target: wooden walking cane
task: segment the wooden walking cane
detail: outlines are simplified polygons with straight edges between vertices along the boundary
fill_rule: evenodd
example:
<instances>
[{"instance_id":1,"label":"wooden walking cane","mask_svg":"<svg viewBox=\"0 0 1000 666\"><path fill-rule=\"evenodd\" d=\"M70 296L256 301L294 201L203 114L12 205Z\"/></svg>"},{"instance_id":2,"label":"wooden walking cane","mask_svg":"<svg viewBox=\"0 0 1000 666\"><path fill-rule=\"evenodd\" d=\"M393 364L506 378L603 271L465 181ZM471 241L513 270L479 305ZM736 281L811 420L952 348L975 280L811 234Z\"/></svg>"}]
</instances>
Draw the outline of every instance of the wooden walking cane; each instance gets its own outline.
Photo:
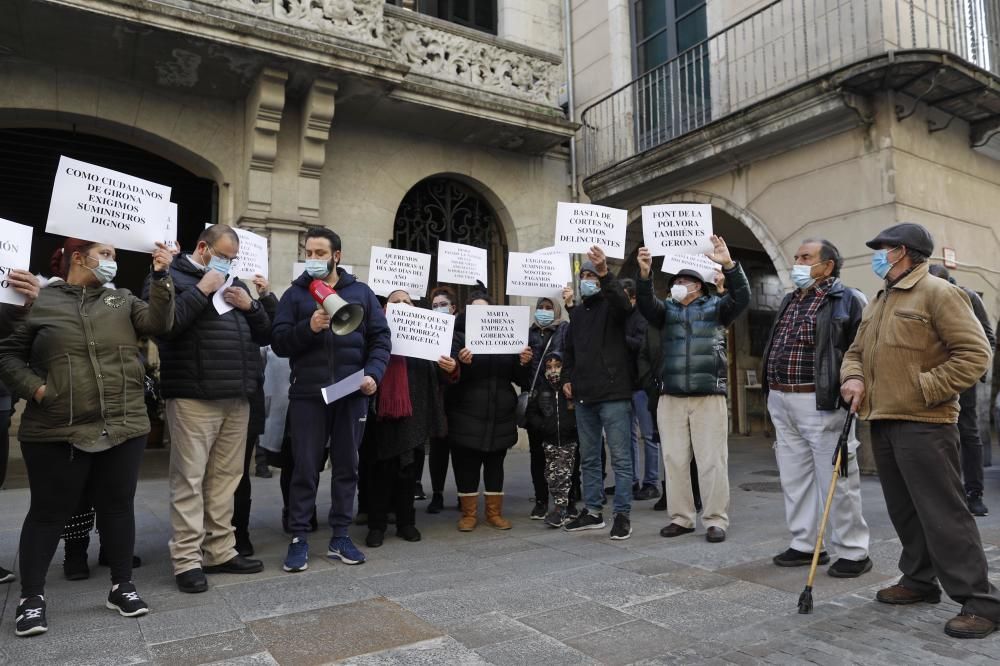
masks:
<instances>
[{"instance_id":1,"label":"wooden walking cane","mask_svg":"<svg viewBox=\"0 0 1000 666\"><path fill-rule=\"evenodd\" d=\"M813 606L812 589L820 555L825 531L838 479L847 476L848 456L848 441L855 416L854 412L849 412L839 439L833 462L834 468L821 521L819 527L817 540L814 550L809 574L806 585L798 600L798 614L808 614L812 612Z\"/></svg>"}]
</instances>

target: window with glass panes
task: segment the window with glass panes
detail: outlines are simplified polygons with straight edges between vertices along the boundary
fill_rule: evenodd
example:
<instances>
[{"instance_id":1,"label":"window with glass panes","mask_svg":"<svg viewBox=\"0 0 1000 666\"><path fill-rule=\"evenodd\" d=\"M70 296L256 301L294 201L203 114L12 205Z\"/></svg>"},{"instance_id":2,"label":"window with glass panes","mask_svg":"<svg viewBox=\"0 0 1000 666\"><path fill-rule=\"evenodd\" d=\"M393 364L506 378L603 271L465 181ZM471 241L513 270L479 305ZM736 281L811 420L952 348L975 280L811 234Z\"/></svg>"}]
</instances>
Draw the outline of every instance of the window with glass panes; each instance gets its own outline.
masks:
<instances>
[{"instance_id":1,"label":"window with glass panes","mask_svg":"<svg viewBox=\"0 0 1000 666\"><path fill-rule=\"evenodd\" d=\"M706 0L631 0L632 7L634 50L634 74L639 76L660 65L707 38Z\"/></svg>"},{"instance_id":2,"label":"window with glass panes","mask_svg":"<svg viewBox=\"0 0 1000 666\"><path fill-rule=\"evenodd\" d=\"M454 23L493 34L497 33L497 0L388 0L391 4L410 7L421 13L433 16Z\"/></svg>"}]
</instances>

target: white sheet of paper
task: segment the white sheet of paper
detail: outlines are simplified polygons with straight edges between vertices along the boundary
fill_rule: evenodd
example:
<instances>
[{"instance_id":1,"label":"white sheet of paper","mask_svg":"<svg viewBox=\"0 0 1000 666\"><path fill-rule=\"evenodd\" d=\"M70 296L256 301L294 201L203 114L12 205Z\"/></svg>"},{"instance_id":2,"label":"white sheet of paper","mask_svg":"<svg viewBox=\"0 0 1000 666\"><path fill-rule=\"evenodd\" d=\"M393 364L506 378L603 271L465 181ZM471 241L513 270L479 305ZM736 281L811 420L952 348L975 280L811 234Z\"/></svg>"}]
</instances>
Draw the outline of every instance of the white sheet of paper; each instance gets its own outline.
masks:
<instances>
[{"instance_id":1,"label":"white sheet of paper","mask_svg":"<svg viewBox=\"0 0 1000 666\"><path fill-rule=\"evenodd\" d=\"M712 208L710 204L682 203L642 206L642 220L644 244L653 256L684 254L693 254L711 251L713 247L710 238L713 234L712 215Z\"/></svg>"},{"instance_id":2,"label":"white sheet of paper","mask_svg":"<svg viewBox=\"0 0 1000 666\"><path fill-rule=\"evenodd\" d=\"M122 173L62 156L55 177L45 231L53 234L113 245L117 248L149 253L153 252L156 242L164 242L171 188Z\"/></svg>"},{"instance_id":3,"label":"white sheet of paper","mask_svg":"<svg viewBox=\"0 0 1000 666\"><path fill-rule=\"evenodd\" d=\"M391 333L391 353L395 355L438 361L441 356L450 356L454 330L455 315L437 312L400 303L393 303L388 305L386 316Z\"/></svg>"},{"instance_id":4,"label":"white sheet of paper","mask_svg":"<svg viewBox=\"0 0 1000 666\"><path fill-rule=\"evenodd\" d=\"M6 277L11 269L29 270L33 232L33 228L4 219L0 219L0 302L16 305L25 305L25 296L16 291L9 284Z\"/></svg>"},{"instance_id":5,"label":"white sheet of paper","mask_svg":"<svg viewBox=\"0 0 1000 666\"><path fill-rule=\"evenodd\" d=\"M557 213L555 247L570 253L585 253L593 246L600 246L608 257L624 259L626 234L628 222L628 211L592 204L558 202Z\"/></svg>"},{"instance_id":6,"label":"white sheet of paper","mask_svg":"<svg viewBox=\"0 0 1000 666\"><path fill-rule=\"evenodd\" d=\"M426 295L432 255L403 250L373 246L371 250L368 283L375 294L388 297L395 290L405 290L414 299L422 298Z\"/></svg>"},{"instance_id":7,"label":"white sheet of paper","mask_svg":"<svg viewBox=\"0 0 1000 666\"><path fill-rule=\"evenodd\" d=\"M231 272L240 278L252 279L257 273L268 279L269 270L268 239L245 229L234 227L233 228L240 240L239 255L233 263Z\"/></svg>"},{"instance_id":8,"label":"white sheet of paper","mask_svg":"<svg viewBox=\"0 0 1000 666\"><path fill-rule=\"evenodd\" d=\"M512 296L525 296L561 298L562 291L572 280L569 255L560 249L557 253L528 253L510 252L508 258L506 294Z\"/></svg>"},{"instance_id":9,"label":"white sheet of paper","mask_svg":"<svg viewBox=\"0 0 1000 666\"><path fill-rule=\"evenodd\" d=\"M438 242L437 279L439 283L445 283L467 285L475 285L477 281L481 281L484 286L488 284L487 249L442 241Z\"/></svg>"},{"instance_id":10,"label":"white sheet of paper","mask_svg":"<svg viewBox=\"0 0 1000 666\"><path fill-rule=\"evenodd\" d=\"M716 272L722 270L722 266L712 261L702 254L689 254L685 255L670 255L663 258L662 272L669 274L674 275L683 269L691 269L699 272L702 276L704 281L710 284L714 282Z\"/></svg>"},{"instance_id":11,"label":"white sheet of paper","mask_svg":"<svg viewBox=\"0 0 1000 666\"><path fill-rule=\"evenodd\" d=\"M358 371L335 383L321 389L324 400L326 404L330 404L359 390L364 379L365 375L363 369Z\"/></svg>"},{"instance_id":12,"label":"white sheet of paper","mask_svg":"<svg viewBox=\"0 0 1000 666\"><path fill-rule=\"evenodd\" d=\"M178 213L178 207L176 203L168 202L167 209L167 216L164 231L164 242L167 247L172 249L177 247Z\"/></svg>"},{"instance_id":13,"label":"white sheet of paper","mask_svg":"<svg viewBox=\"0 0 1000 666\"><path fill-rule=\"evenodd\" d=\"M228 303L224 299L224 291L228 288L232 286L235 276L230 275L224 284L213 295L212 302L219 315L222 315L234 309L234 306Z\"/></svg>"},{"instance_id":14,"label":"white sheet of paper","mask_svg":"<svg viewBox=\"0 0 1000 666\"><path fill-rule=\"evenodd\" d=\"M519 354L528 344L530 321L530 307L523 306L468 305L466 309L466 327L465 346L474 354Z\"/></svg>"}]
</instances>

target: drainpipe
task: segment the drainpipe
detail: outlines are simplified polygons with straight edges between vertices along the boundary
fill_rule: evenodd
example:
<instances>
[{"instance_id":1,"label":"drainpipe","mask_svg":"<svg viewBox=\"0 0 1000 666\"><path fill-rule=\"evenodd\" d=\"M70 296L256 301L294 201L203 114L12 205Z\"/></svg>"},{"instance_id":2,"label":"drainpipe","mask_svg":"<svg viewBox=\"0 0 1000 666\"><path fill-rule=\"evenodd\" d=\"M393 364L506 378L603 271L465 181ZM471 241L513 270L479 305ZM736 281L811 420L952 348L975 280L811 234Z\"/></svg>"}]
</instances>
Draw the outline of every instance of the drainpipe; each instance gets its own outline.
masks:
<instances>
[{"instance_id":1,"label":"drainpipe","mask_svg":"<svg viewBox=\"0 0 1000 666\"><path fill-rule=\"evenodd\" d=\"M563 0L564 48L564 58L566 67L568 106L568 117L571 122L576 122L575 111L574 72L572 40L571 9L571 0ZM570 140L570 159L571 197L573 202L579 202L576 150L576 134Z\"/></svg>"}]
</instances>

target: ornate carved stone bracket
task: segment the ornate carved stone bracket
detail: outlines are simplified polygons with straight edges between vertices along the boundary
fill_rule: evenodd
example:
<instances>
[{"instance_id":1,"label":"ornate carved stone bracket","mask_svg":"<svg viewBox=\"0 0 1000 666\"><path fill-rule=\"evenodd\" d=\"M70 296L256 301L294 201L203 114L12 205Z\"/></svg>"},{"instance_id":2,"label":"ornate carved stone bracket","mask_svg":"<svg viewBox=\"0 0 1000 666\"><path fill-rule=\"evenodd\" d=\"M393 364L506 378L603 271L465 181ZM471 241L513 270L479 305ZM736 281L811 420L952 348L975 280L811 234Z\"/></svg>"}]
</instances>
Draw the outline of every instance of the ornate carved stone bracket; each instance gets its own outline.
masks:
<instances>
[{"instance_id":1,"label":"ornate carved stone bracket","mask_svg":"<svg viewBox=\"0 0 1000 666\"><path fill-rule=\"evenodd\" d=\"M397 61L409 65L414 73L459 84L481 91L552 107L557 106L557 89L562 76L558 62L515 49L487 39L475 39L459 34L458 29L450 30L429 25L426 19L406 17L394 12L385 16L385 42Z\"/></svg>"},{"instance_id":2,"label":"ornate carved stone bracket","mask_svg":"<svg viewBox=\"0 0 1000 666\"><path fill-rule=\"evenodd\" d=\"M305 217L319 218L319 183L326 156L326 145L335 111L335 97L338 87L336 83L325 79L317 79L313 83L305 100L301 125L299 179L299 213Z\"/></svg>"},{"instance_id":3,"label":"ornate carved stone bracket","mask_svg":"<svg viewBox=\"0 0 1000 666\"><path fill-rule=\"evenodd\" d=\"M285 86L288 76L286 72L266 67L258 77L248 97L246 108L247 154L248 158L247 211L266 214L270 211L272 198L272 174L277 153L277 137L285 104Z\"/></svg>"}]
</instances>

